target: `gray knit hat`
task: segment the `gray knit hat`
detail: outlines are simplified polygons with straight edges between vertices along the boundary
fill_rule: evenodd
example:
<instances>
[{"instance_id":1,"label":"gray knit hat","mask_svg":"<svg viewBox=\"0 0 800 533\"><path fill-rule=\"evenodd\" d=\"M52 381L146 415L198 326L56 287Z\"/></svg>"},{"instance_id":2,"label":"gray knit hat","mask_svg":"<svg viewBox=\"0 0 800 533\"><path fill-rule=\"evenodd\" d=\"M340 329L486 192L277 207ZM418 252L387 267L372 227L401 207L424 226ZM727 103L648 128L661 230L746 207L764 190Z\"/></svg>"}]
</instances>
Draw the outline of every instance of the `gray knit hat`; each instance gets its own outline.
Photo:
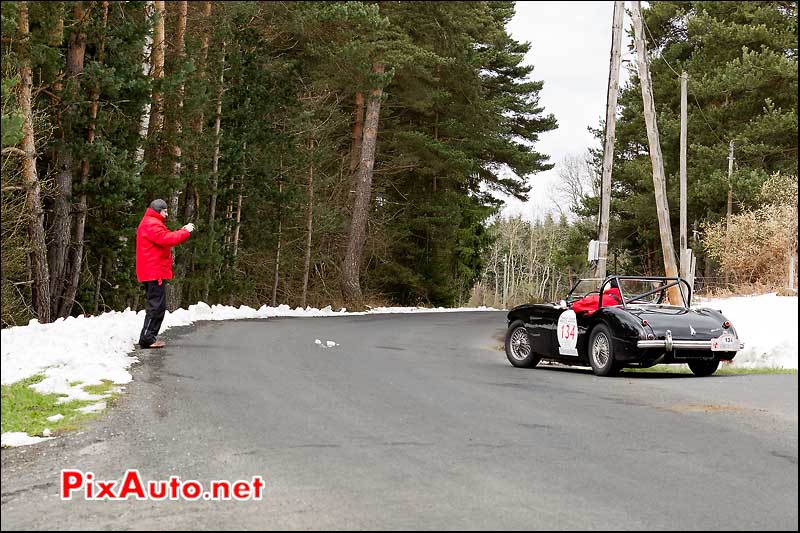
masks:
<instances>
[{"instance_id":1,"label":"gray knit hat","mask_svg":"<svg viewBox=\"0 0 800 533\"><path fill-rule=\"evenodd\" d=\"M163 210L167 209L168 207L166 202L162 199L157 199L153 201L152 201L149 207L159 213Z\"/></svg>"}]
</instances>

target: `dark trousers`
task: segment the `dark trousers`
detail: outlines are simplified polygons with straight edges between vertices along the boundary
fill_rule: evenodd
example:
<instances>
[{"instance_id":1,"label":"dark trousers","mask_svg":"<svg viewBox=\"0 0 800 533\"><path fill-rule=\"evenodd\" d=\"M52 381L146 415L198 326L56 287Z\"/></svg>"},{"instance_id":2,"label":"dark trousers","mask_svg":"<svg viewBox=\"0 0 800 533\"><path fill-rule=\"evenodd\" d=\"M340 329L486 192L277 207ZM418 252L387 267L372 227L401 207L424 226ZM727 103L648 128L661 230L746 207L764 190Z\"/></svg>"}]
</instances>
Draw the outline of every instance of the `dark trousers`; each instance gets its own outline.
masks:
<instances>
[{"instance_id":1,"label":"dark trousers","mask_svg":"<svg viewBox=\"0 0 800 533\"><path fill-rule=\"evenodd\" d=\"M160 329L166 310L166 282L159 285L158 281L149 281L144 283L146 291L146 316L140 336L139 343L141 347L148 347L156 341L156 337Z\"/></svg>"}]
</instances>

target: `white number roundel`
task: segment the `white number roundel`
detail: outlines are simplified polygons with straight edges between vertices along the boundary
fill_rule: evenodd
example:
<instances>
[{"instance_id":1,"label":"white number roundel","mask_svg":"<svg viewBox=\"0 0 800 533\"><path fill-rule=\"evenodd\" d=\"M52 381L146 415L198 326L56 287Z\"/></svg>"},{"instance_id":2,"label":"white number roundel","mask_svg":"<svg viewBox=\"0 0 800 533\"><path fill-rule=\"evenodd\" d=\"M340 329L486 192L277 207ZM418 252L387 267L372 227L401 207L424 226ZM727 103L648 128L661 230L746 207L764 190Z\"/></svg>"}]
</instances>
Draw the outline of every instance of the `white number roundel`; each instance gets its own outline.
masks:
<instances>
[{"instance_id":1,"label":"white number roundel","mask_svg":"<svg viewBox=\"0 0 800 533\"><path fill-rule=\"evenodd\" d=\"M577 343L578 329L576 315L573 310L565 310L560 316L557 325L557 336L560 348L571 349L576 349Z\"/></svg>"}]
</instances>

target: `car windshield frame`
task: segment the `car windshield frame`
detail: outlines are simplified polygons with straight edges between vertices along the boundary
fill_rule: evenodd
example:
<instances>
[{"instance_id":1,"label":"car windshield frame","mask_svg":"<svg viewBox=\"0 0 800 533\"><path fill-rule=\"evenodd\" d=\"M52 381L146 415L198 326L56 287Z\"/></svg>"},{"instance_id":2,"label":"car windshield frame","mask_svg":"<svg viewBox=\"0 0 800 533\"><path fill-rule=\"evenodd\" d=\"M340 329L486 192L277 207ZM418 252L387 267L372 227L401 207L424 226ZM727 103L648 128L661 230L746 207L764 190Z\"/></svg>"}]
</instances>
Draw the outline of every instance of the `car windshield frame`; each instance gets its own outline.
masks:
<instances>
[{"instance_id":1,"label":"car windshield frame","mask_svg":"<svg viewBox=\"0 0 800 533\"><path fill-rule=\"evenodd\" d=\"M678 277L644 276L622 276L616 275L607 277L601 282L600 278L583 278L578 280L567 295L566 302L572 303L584 296L595 293L599 295L598 308L603 307L603 293L607 285L618 288L622 299L622 306L625 310L630 305L653 305L667 307L675 307L689 309L691 304L692 290L690 285L685 279ZM679 286L684 285L680 291L684 306L678 305L651 302L642 302L641 299L653 294L665 291L674 286ZM627 280L660 282L659 286L644 292L626 296L622 282ZM586 282L600 282L597 290L587 292L582 296L572 296L580 284ZM612 281L616 283L611 285Z\"/></svg>"},{"instance_id":2,"label":"car windshield frame","mask_svg":"<svg viewBox=\"0 0 800 533\"><path fill-rule=\"evenodd\" d=\"M599 293L599 287L605 280L601 278L581 278L573 285L571 289L568 293L565 299L566 302L571 304L573 302L579 299L594 293ZM595 289L578 295L573 295L577 288L584 282L595 282Z\"/></svg>"}]
</instances>

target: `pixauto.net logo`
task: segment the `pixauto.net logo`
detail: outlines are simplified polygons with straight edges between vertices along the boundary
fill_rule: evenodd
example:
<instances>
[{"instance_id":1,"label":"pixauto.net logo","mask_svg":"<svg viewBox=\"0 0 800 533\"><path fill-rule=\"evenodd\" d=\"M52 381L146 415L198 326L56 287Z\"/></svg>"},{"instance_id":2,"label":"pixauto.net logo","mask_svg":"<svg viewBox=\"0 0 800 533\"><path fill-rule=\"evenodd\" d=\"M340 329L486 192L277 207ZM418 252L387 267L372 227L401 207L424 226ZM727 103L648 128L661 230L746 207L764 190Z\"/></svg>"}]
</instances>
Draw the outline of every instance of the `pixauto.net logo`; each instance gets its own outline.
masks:
<instances>
[{"instance_id":1,"label":"pixauto.net logo","mask_svg":"<svg viewBox=\"0 0 800 533\"><path fill-rule=\"evenodd\" d=\"M261 476L253 476L251 481L240 480L233 482L222 480L210 481L208 488L196 480L182 480L177 476L171 476L167 481L161 480L143 482L138 469L128 469L121 480L97 480L92 472L84 472L74 469L63 469L61 473L61 488L60 495L62 500L72 500L74 496L83 496L84 500L95 501L126 500L130 499L159 501L164 500L186 500L190 501L205 500L223 501L228 500L242 501L262 499L265 482Z\"/></svg>"}]
</instances>

